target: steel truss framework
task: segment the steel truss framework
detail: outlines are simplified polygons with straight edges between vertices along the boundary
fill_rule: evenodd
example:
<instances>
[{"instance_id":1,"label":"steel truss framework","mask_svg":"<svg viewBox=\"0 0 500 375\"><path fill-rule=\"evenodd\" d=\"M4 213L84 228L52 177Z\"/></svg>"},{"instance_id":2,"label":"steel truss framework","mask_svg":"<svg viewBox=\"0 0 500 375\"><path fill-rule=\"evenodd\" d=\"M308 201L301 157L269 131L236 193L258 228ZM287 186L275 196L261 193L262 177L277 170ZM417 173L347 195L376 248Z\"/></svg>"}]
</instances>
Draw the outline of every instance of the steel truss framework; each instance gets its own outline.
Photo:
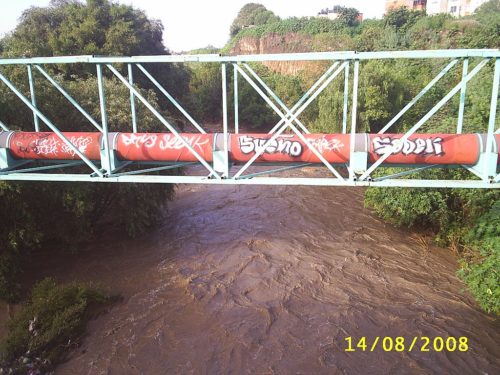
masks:
<instances>
[{"instance_id":1,"label":"steel truss framework","mask_svg":"<svg viewBox=\"0 0 500 375\"><path fill-rule=\"evenodd\" d=\"M66 57L0 59L0 79L33 113L34 131L41 132L41 122L62 141L80 160L46 161L44 165L29 166L35 160L20 160L12 157L6 144L2 144L0 135L0 180L76 181L99 182L233 184L408 187L494 188L500 188L500 174L498 170L498 152L495 137L500 131L495 125L500 75L500 50L434 50L429 51L351 52L330 52L230 56L210 55L186 55L115 57L78 56ZM355 145L357 123L359 72L365 60L393 60L397 59L445 59L450 60L443 68L379 133L385 133L436 84L455 67L462 63L462 79L399 139L402 144L415 133L455 95L460 95L456 133L461 135L463 128L467 83L488 64L494 64L489 120L484 129L486 135L476 165L444 166L464 168L470 172L471 180L429 180L401 178L423 170L444 165L412 165L408 171L372 178L373 174L395 150L396 146L391 146L374 163L368 163L366 150L358 151ZM141 72L185 117L198 133L205 134L205 130L149 72L146 67L148 63L220 63L222 73L223 141L221 147L214 147L213 160L208 162L141 93L134 84L134 69ZM108 70L130 90L131 131L136 134L140 128L136 113L136 103L140 102L165 126L166 130L196 158L196 162L150 162L147 168L127 170L130 165L139 166L147 163L125 162L117 158L111 145L112 133L108 126L103 73L104 68ZM232 167L229 155L228 136L229 132L227 78L229 66L233 71L234 97L234 133L239 134L239 106L245 105L245 98L239 98L238 80L243 78L281 118L271 131L264 144L257 148L251 158L242 165ZM340 173L305 136L310 132L298 117L338 76L344 78L342 132L350 135L349 160L344 166L348 173ZM50 82L89 122L102 136L100 160L90 160L37 106L34 72ZM331 64L296 104L289 108L256 73L248 63L268 61L326 61ZM312 163L295 163L287 166L275 165L273 169L246 174L248 168L256 164L267 148L286 131L295 135L319 160L328 173L325 177L272 176L284 170L309 167ZM48 64L95 64L101 112L101 121L94 119L44 68ZM26 96L2 73L2 66L19 65L26 66L31 97ZM177 167L188 167L194 165L203 166L199 175L163 175L155 173L165 170L177 171ZM64 173L74 166L88 166L88 173ZM116 64L127 64L128 77L122 76ZM0 121L0 127L5 135L9 130L8 126ZM469 59L480 61L469 71Z\"/></svg>"}]
</instances>

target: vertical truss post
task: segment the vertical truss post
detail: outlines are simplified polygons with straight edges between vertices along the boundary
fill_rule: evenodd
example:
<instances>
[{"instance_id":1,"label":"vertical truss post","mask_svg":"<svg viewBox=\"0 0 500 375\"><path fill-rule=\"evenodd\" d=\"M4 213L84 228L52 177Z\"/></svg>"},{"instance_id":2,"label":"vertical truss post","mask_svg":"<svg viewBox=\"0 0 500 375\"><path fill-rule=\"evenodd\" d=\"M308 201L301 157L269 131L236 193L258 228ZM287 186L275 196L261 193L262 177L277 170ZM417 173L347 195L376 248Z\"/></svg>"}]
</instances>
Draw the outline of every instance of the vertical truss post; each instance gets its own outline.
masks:
<instances>
[{"instance_id":1,"label":"vertical truss post","mask_svg":"<svg viewBox=\"0 0 500 375\"><path fill-rule=\"evenodd\" d=\"M463 62L462 80L462 84L460 96L460 101L458 119L457 130L457 134L461 134L462 133L464 114L465 106L466 92L467 82L465 79L468 73L468 62L469 62L468 58L465 58Z\"/></svg>"},{"instance_id":2,"label":"vertical truss post","mask_svg":"<svg viewBox=\"0 0 500 375\"><path fill-rule=\"evenodd\" d=\"M130 90L130 96L131 112L133 131L133 133L137 133L137 120L136 113L135 100L135 96L132 90ZM130 85L134 84L132 64L128 63L128 78Z\"/></svg>"},{"instance_id":3,"label":"vertical truss post","mask_svg":"<svg viewBox=\"0 0 500 375\"><path fill-rule=\"evenodd\" d=\"M112 166L110 149L109 144L108 129L107 118L106 103L104 85L102 71L102 64L96 64L97 70L98 85L100 106L102 127L102 144L104 149L100 149L104 152L104 156L101 151L101 167L106 170L107 174L112 174Z\"/></svg>"},{"instance_id":4,"label":"vertical truss post","mask_svg":"<svg viewBox=\"0 0 500 375\"><path fill-rule=\"evenodd\" d=\"M358 95L359 73L359 60L354 60L354 69L353 88L352 97L353 95L352 109L350 143L350 151L349 174L350 180L355 178L354 170L357 169L356 166L358 164L357 156L355 152L355 142L357 119L357 109ZM359 160L359 162L363 162L363 164L366 164L366 161Z\"/></svg>"},{"instance_id":5,"label":"vertical truss post","mask_svg":"<svg viewBox=\"0 0 500 375\"><path fill-rule=\"evenodd\" d=\"M345 134L347 133L347 125L348 107L349 85L349 75L350 65L349 63L345 66L344 89L344 93L343 114L342 133Z\"/></svg>"},{"instance_id":6,"label":"vertical truss post","mask_svg":"<svg viewBox=\"0 0 500 375\"><path fill-rule=\"evenodd\" d=\"M239 106L238 99L238 74L237 70L233 67L234 77L234 120L235 134L239 134L239 111L238 104Z\"/></svg>"},{"instance_id":7,"label":"vertical truss post","mask_svg":"<svg viewBox=\"0 0 500 375\"><path fill-rule=\"evenodd\" d=\"M494 153L494 138L495 122L497 110L497 104L499 91L500 77L500 58L495 58L495 64L493 82L492 89L490 109L488 128L487 133L485 163L483 169L484 180L488 180L491 178L495 178L498 154Z\"/></svg>"},{"instance_id":8,"label":"vertical truss post","mask_svg":"<svg viewBox=\"0 0 500 375\"><path fill-rule=\"evenodd\" d=\"M19 165L19 161L14 159L11 155L8 149L9 139L12 133L7 131L5 132L0 132L0 171L5 171Z\"/></svg>"},{"instance_id":9,"label":"vertical truss post","mask_svg":"<svg viewBox=\"0 0 500 375\"><path fill-rule=\"evenodd\" d=\"M31 65L27 65L28 76L29 80L29 84L31 100L32 105L35 107L37 106L35 93L34 80L33 76L32 67ZM38 132L40 131L39 120L39 119L35 111L33 111L33 115L35 131Z\"/></svg>"},{"instance_id":10,"label":"vertical truss post","mask_svg":"<svg viewBox=\"0 0 500 375\"><path fill-rule=\"evenodd\" d=\"M222 107L223 113L223 142L224 162L224 166L223 177L227 178L229 175L229 166L228 143L228 124L227 101L227 78L226 65L224 62L222 65L222 99L223 109Z\"/></svg>"}]
</instances>

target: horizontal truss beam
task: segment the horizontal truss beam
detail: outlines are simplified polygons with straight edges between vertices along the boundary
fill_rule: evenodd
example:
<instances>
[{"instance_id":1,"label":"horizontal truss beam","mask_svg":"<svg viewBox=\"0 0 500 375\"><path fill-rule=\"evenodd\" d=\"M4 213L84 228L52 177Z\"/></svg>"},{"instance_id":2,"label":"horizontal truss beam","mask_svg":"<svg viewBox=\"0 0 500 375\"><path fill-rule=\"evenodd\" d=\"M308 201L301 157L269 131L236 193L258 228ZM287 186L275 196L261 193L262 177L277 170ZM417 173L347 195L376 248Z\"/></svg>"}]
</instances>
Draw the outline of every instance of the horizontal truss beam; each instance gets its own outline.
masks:
<instances>
[{"instance_id":1,"label":"horizontal truss beam","mask_svg":"<svg viewBox=\"0 0 500 375\"><path fill-rule=\"evenodd\" d=\"M500 188L500 182L487 182L480 180L424 180L402 179L375 181L354 181L326 178L297 178L261 177L257 178L231 179L215 179L206 177L194 176L166 176L150 175L134 176L124 175L126 176L93 177L81 174L47 174L14 173L0 176L1 180L50 181L58 181L114 183L124 182L133 183L160 183L220 185L288 185L321 186L383 187L459 188Z\"/></svg>"},{"instance_id":2,"label":"horizontal truss beam","mask_svg":"<svg viewBox=\"0 0 500 375\"><path fill-rule=\"evenodd\" d=\"M166 63L185 62L213 62L226 63L274 61L302 61L309 60L313 61L324 60L360 60L383 59L417 59L440 58L471 58L475 57L484 58L496 58L500 57L500 49L458 49L456 50L426 50L404 51L362 52L351 51L339 52L318 52L251 55L222 56L217 54L195 55L167 55L145 56L115 57L84 55L80 56L41 57L27 58L0 59L0 65L28 64L56 64L79 63L101 64L124 63L157 63L162 62Z\"/></svg>"}]
</instances>

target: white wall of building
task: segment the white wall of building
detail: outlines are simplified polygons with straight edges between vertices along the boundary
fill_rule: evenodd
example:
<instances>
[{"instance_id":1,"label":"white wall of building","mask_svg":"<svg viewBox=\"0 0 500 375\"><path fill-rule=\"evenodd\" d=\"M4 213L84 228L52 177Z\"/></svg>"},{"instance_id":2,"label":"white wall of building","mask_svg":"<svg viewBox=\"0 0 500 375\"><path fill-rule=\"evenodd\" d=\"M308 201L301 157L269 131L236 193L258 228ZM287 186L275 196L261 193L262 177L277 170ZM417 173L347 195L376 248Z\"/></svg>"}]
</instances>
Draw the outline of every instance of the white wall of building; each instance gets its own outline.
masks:
<instances>
[{"instance_id":1,"label":"white wall of building","mask_svg":"<svg viewBox=\"0 0 500 375\"><path fill-rule=\"evenodd\" d=\"M448 13L456 17L460 16L462 12L463 2L464 4L466 0L448 0L447 9L447 13Z\"/></svg>"},{"instance_id":2,"label":"white wall of building","mask_svg":"<svg viewBox=\"0 0 500 375\"><path fill-rule=\"evenodd\" d=\"M467 13L470 14L474 13L474 12L477 8L488 0L469 0L468 3L469 3L468 6Z\"/></svg>"},{"instance_id":3,"label":"white wall of building","mask_svg":"<svg viewBox=\"0 0 500 375\"><path fill-rule=\"evenodd\" d=\"M430 15L447 12L448 0L429 0L427 1L426 10L427 14Z\"/></svg>"},{"instance_id":4,"label":"white wall of building","mask_svg":"<svg viewBox=\"0 0 500 375\"><path fill-rule=\"evenodd\" d=\"M456 17L469 15L474 13L475 10L481 5L488 0L428 0L426 8L427 14L430 15L441 13L447 13L451 14Z\"/></svg>"}]
</instances>

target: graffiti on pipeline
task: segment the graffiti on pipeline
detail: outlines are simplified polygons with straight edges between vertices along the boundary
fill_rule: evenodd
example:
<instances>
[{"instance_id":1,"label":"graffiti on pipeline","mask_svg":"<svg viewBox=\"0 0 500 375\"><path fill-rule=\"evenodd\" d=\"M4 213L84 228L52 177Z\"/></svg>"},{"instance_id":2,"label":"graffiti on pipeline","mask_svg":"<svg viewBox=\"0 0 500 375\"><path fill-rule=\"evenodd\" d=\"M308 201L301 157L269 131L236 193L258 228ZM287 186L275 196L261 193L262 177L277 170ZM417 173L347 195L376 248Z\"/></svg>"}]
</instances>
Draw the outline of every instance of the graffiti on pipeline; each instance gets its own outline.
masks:
<instances>
[{"instance_id":1,"label":"graffiti on pipeline","mask_svg":"<svg viewBox=\"0 0 500 375\"><path fill-rule=\"evenodd\" d=\"M128 134L122 133L120 136L125 146L134 146L137 148L145 147L150 148L158 147L162 150L179 150L185 148L185 143L173 134L133 134L135 133ZM209 139L200 135L185 137L184 139L192 148L202 150L203 146L209 143Z\"/></svg>"},{"instance_id":2,"label":"graffiti on pipeline","mask_svg":"<svg viewBox=\"0 0 500 375\"><path fill-rule=\"evenodd\" d=\"M432 155L437 156L444 155L443 147L442 143L443 139L439 137L422 138L408 139L403 142L398 138L394 138L387 136L389 137L376 137L372 139L373 147L373 151L378 155L383 155L390 150L393 155L401 153L405 155L420 155L418 156Z\"/></svg>"},{"instance_id":3,"label":"graffiti on pipeline","mask_svg":"<svg viewBox=\"0 0 500 375\"><path fill-rule=\"evenodd\" d=\"M54 156L60 153L65 153L75 157L76 151L62 140L50 134L44 133L37 135L30 134L28 135L16 134L15 148L17 147L18 152L26 154L33 153L45 156ZM92 137L88 136L72 136L67 138L71 144L83 154L87 151L88 146L92 143ZM29 143L25 142L29 139Z\"/></svg>"},{"instance_id":4,"label":"graffiti on pipeline","mask_svg":"<svg viewBox=\"0 0 500 375\"><path fill-rule=\"evenodd\" d=\"M281 136L269 142L263 153L266 154L274 154L279 153L294 157L300 157L307 148L309 147L292 136ZM238 137L240 150L244 154L256 153L264 147L270 138L261 138L246 135ZM335 151L345 146L339 139L333 138L327 138L323 136L323 137L308 140L311 145L321 153L328 151Z\"/></svg>"}]
</instances>

